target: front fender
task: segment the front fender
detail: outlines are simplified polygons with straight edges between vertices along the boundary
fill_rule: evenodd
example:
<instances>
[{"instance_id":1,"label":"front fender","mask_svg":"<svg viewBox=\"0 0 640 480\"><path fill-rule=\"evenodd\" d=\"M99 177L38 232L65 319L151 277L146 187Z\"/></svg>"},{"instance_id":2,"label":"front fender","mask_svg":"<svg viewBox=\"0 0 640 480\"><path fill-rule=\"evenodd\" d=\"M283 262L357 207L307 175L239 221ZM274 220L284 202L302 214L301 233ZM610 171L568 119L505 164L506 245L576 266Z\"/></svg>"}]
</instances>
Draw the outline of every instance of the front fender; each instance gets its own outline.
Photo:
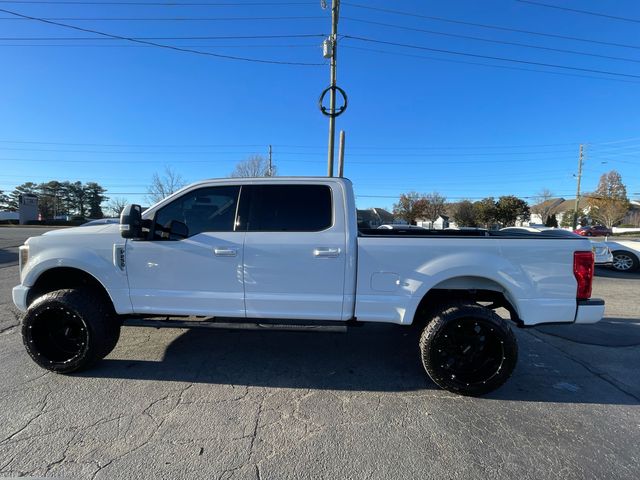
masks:
<instances>
[{"instance_id":1,"label":"front fender","mask_svg":"<svg viewBox=\"0 0 640 480\"><path fill-rule=\"evenodd\" d=\"M61 267L78 269L92 276L104 287L114 306L115 311L119 314L132 313L133 311L129 296L128 278L125 272L114 265L112 251L106 249L101 250L73 247L57 247L46 249L37 253L30 259L22 275L22 286L27 287L32 287L43 273L52 269Z\"/></svg>"}]
</instances>

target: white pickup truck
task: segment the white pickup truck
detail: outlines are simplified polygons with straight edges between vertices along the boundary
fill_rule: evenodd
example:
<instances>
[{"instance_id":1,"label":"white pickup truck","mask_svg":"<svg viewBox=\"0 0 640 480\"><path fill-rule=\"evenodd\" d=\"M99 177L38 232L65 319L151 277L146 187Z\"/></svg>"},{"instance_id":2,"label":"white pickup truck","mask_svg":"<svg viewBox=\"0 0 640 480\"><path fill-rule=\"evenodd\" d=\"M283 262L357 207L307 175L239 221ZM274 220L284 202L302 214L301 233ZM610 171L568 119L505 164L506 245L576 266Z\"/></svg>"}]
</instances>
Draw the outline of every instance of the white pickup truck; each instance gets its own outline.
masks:
<instances>
[{"instance_id":1,"label":"white pickup truck","mask_svg":"<svg viewBox=\"0 0 640 480\"><path fill-rule=\"evenodd\" d=\"M186 187L143 212L137 204L126 207L119 224L56 230L28 240L20 249L20 284L13 289L14 304L25 313L21 333L28 353L41 367L64 374L85 368L107 355L117 343L122 325L185 328L272 328L302 330L337 330L374 321L406 326L417 333L416 350L430 378L442 388L468 395L480 395L501 386L511 374L517 361L517 343L509 324L525 327L547 323L595 323L604 314L604 301L590 298L594 263L590 240L547 232L532 233L475 231L383 230L359 230L351 181L341 178L282 178L206 180ZM510 313L503 318L494 311L501 307Z\"/></svg>"}]
</instances>

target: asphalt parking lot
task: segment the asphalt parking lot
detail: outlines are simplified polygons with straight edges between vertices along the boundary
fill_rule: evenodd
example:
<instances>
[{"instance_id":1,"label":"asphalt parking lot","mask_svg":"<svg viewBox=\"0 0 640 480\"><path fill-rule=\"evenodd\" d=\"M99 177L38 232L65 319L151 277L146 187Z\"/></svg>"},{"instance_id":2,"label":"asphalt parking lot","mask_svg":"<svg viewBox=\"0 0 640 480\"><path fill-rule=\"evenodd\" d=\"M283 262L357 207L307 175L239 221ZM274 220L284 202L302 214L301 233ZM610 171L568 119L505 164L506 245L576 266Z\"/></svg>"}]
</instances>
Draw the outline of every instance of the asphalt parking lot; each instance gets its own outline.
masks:
<instances>
[{"instance_id":1,"label":"asphalt parking lot","mask_svg":"<svg viewBox=\"0 0 640 480\"><path fill-rule=\"evenodd\" d=\"M607 300L605 321L593 326L551 326L517 331L521 357L513 377L503 388L483 398L460 397L438 389L424 375L413 338L392 327L360 328L346 334L229 331L167 330L124 328L117 348L94 369L75 376L62 376L40 370L28 357L21 344L18 315L12 305L10 290L17 282L17 247L27 235L40 234L42 229L0 228L0 472L0 476L45 476L61 478L195 478L212 479L364 478L638 479L640 459L640 274L622 274L598 269L593 295Z\"/></svg>"}]
</instances>

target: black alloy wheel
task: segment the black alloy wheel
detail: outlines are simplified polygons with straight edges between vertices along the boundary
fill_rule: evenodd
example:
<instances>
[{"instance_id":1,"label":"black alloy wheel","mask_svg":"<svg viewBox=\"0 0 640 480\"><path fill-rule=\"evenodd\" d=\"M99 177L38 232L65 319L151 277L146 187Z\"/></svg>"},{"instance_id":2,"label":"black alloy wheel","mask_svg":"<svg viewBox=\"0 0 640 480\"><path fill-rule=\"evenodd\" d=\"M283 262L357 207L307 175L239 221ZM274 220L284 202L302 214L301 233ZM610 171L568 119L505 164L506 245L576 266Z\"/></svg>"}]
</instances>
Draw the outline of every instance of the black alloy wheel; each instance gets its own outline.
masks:
<instances>
[{"instance_id":1,"label":"black alloy wheel","mask_svg":"<svg viewBox=\"0 0 640 480\"><path fill-rule=\"evenodd\" d=\"M59 373L69 373L85 369L106 356L116 346L120 332L120 323L113 311L112 305L104 299L100 292L90 289L67 289L50 292L36 299L29 307L22 321L22 338L27 352L36 363L43 368Z\"/></svg>"},{"instance_id":2,"label":"black alloy wheel","mask_svg":"<svg viewBox=\"0 0 640 480\"><path fill-rule=\"evenodd\" d=\"M89 333L87 326L79 316L62 306L51 306L34 314L34 318L29 327L29 340L43 361L51 363L68 363L80 357L88 349Z\"/></svg>"},{"instance_id":3,"label":"black alloy wheel","mask_svg":"<svg viewBox=\"0 0 640 480\"><path fill-rule=\"evenodd\" d=\"M474 304L462 304L443 309L424 329L420 343L423 366L434 382L445 389L466 395L482 395L498 388L509 378L517 362L517 342L508 324L490 309Z\"/></svg>"}]
</instances>

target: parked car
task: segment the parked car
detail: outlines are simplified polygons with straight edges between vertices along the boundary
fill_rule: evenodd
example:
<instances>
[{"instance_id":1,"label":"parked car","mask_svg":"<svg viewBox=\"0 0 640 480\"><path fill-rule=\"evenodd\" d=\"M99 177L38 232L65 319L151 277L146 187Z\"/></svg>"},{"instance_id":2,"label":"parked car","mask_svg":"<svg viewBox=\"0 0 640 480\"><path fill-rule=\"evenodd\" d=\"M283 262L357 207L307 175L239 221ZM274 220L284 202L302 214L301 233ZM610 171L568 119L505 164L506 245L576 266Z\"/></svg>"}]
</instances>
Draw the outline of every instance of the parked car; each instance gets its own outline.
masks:
<instances>
[{"instance_id":1,"label":"parked car","mask_svg":"<svg viewBox=\"0 0 640 480\"><path fill-rule=\"evenodd\" d=\"M599 241L592 241L592 249L594 253L595 265L600 266L611 266L613 263L614 256L609 246L605 242Z\"/></svg>"},{"instance_id":2,"label":"parked car","mask_svg":"<svg viewBox=\"0 0 640 480\"><path fill-rule=\"evenodd\" d=\"M613 258L611 268L621 272L630 272L640 269L640 240L622 240L618 241L608 241L604 243L611 249Z\"/></svg>"},{"instance_id":3,"label":"parked car","mask_svg":"<svg viewBox=\"0 0 640 480\"><path fill-rule=\"evenodd\" d=\"M506 227L499 230L501 232L506 232L514 234L525 233L537 232L541 234L541 236L551 236L555 237L562 236L576 237L577 236L573 231L566 230L559 228L545 227L541 228L528 226L529 227L524 226L522 227Z\"/></svg>"},{"instance_id":4,"label":"parked car","mask_svg":"<svg viewBox=\"0 0 640 480\"><path fill-rule=\"evenodd\" d=\"M61 374L86 369L110 353L118 342L122 326L141 326L161 328L287 329L299 331L346 331L348 327L383 322L420 332L415 354L432 380L441 387L464 395L480 395L496 389L509 378L517 362L518 343L510 325L524 327L548 323L587 324L598 322L604 314L604 300L591 298L594 256L588 239L556 232L512 232L372 229L358 232L355 199L351 182L343 178L293 177L213 179L195 183L169 196L143 213L139 204L125 207L118 225L62 229L31 238L19 249L20 284L13 289L13 302L23 312L22 339L29 356L41 367ZM509 311L508 320L495 313L499 307Z\"/></svg>"},{"instance_id":5,"label":"parked car","mask_svg":"<svg viewBox=\"0 0 640 480\"><path fill-rule=\"evenodd\" d=\"M119 223L119 219L117 218L101 218L103 219L92 220L85 223L80 226L84 226L83 227L100 225L115 224Z\"/></svg>"},{"instance_id":6,"label":"parked car","mask_svg":"<svg viewBox=\"0 0 640 480\"><path fill-rule=\"evenodd\" d=\"M582 236L609 236L613 234L612 230L604 226L600 225L592 225L588 226L581 227L573 231L575 233Z\"/></svg>"},{"instance_id":7,"label":"parked car","mask_svg":"<svg viewBox=\"0 0 640 480\"><path fill-rule=\"evenodd\" d=\"M406 230L411 229L426 230L426 228L418 226L406 224L385 224L378 226L377 229L398 230Z\"/></svg>"},{"instance_id":8,"label":"parked car","mask_svg":"<svg viewBox=\"0 0 640 480\"><path fill-rule=\"evenodd\" d=\"M524 233L539 232L542 230L537 228L529 226L523 226L521 227L505 227L500 229L501 232Z\"/></svg>"}]
</instances>

